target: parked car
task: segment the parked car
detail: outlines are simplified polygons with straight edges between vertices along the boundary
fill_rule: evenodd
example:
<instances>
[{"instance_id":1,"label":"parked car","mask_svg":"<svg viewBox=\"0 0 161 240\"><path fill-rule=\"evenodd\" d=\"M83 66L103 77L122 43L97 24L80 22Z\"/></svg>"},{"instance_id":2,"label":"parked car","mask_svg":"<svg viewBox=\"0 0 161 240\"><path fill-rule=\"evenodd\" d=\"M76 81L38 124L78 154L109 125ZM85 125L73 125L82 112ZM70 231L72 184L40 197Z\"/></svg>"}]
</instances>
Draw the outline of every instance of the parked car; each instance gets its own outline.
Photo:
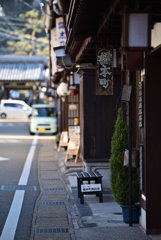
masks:
<instances>
[{"instance_id":1,"label":"parked car","mask_svg":"<svg viewBox=\"0 0 161 240\"><path fill-rule=\"evenodd\" d=\"M30 118L32 114L32 108L23 101L21 100L1 100L0 109L0 118L3 119L8 118L25 119Z\"/></svg>"},{"instance_id":2,"label":"parked car","mask_svg":"<svg viewBox=\"0 0 161 240\"><path fill-rule=\"evenodd\" d=\"M34 104L36 105L32 105L32 110L33 108L32 115L30 121L30 134L41 133L47 133L56 134L57 132L57 126L56 111L55 107L51 105L45 104Z\"/></svg>"}]
</instances>

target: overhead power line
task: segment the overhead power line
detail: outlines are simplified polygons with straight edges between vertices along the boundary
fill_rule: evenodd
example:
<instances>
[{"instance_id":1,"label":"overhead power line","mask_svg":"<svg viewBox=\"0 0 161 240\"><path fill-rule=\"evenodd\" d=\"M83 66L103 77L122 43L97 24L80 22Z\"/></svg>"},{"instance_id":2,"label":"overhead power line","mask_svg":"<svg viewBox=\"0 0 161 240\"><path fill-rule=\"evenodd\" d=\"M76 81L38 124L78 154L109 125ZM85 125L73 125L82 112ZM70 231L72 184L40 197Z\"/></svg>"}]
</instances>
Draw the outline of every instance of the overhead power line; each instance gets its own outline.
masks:
<instances>
[{"instance_id":1,"label":"overhead power line","mask_svg":"<svg viewBox=\"0 0 161 240\"><path fill-rule=\"evenodd\" d=\"M2 18L3 19L4 18L9 19L15 21L19 21L24 23L27 22L25 23L29 22L25 19L22 19L14 17L13 17L6 15L5 16L1 17L3 16L0 16L0 20Z\"/></svg>"},{"instance_id":2,"label":"overhead power line","mask_svg":"<svg viewBox=\"0 0 161 240\"><path fill-rule=\"evenodd\" d=\"M43 43L44 45L44 46L49 44L47 43L45 43L41 40L35 38L34 40L27 38L25 35L17 33L13 31L14 32L1 28L0 26L0 31L1 35L6 36L8 36L16 40L19 40L28 42L30 44L34 41L36 43Z\"/></svg>"},{"instance_id":3,"label":"overhead power line","mask_svg":"<svg viewBox=\"0 0 161 240\"><path fill-rule=\"evenodd\" d=\"M41 12L39 10L33 7L33 6L22 0L19 1L21 2L25 5L32 9L33 9L38 12Z\"/></svg>"},{"instance_id":4,"label":"overhead power line","mask_svg":"<svg viewBox=\"0 0 161 240\"><path fill-rule=\"evenodd\" d=\"M16 23L10 22L9 26L10 25L13 26L11 25L16 26L22 26L23 28L24 24L25 23ZM44 27L42 25L32 24L30 22L26 22L26 23L31 25L32 26L38 27L44 29ZM6 26L6 23L2 22L1 21L0 25L2 25Z\"/></svg>"}]
</instances>

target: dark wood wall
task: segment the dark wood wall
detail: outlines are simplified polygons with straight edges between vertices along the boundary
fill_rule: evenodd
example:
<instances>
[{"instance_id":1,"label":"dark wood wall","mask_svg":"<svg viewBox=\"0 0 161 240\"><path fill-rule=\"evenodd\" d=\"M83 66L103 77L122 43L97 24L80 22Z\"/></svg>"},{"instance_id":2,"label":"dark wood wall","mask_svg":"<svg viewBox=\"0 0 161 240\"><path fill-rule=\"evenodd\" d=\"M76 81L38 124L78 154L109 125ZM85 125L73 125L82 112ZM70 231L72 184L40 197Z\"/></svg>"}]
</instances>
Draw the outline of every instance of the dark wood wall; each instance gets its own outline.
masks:
<instances>
[{"instance_id":1,"label":"dark wood wall","mask_svg":"<svg viewBox=\"0 0 161 240\"><path fill-rule=\"evenodd\" d=\"M146 200L147 234L154 234L161 233L161 172L161 108L160 110L161 102L161 78L160 74L161 62L161 57L154 57L150 56L146 58L145 77L144 91L145 93L145 103L144 107L145 111L144 113L145 119L144 138L145 170L145 190Z\"/></svg>"},{"instance_id":2,"label":"dark wood wall","mask_svg":"<svg viewBox=\"0 0 161 240\"><path fill-rule=\"evenodd\" d=\"M80 114L81 142L80 151L81 155L85 161L106 161L110 158L111 150L111 140L114 130L114 126L117 116L117 111L120 106L121 92L121 79L120 75L114 75L114 95L109 96L105 95L101 96L96 95L96 77L95 73L83 72L80 81Z\"/></svg>"}]
</instances>

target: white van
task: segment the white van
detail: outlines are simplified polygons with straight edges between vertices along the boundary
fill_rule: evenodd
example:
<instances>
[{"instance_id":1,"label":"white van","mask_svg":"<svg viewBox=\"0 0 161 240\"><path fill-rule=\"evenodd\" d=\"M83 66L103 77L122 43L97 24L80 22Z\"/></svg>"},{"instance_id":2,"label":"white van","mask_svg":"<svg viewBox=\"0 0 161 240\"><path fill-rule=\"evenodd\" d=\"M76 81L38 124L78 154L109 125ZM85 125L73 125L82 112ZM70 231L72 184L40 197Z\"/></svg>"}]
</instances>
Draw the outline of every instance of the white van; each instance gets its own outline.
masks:
<instances>
[{"instance_id":1,"label":"white van","mask_svg":"<svg viewBox=\"0 0 161 240\"><path fill-rule=\"evenodd\" d=\"M23 101L19 100L1 100L0 109L0 118L3 119L8 118L25 119L30 118L32 114L32 108Z\"/></svg>"},{"instance_id":2,"label":"white van","mask_svg":"<svg viewBox=\"0 0 161 240\"><path fill-rule=\"evenodd\" d=\"M56 111L55 107L51 105L45 104L36 104L32 105L32 110L33 108L32 115L30 121L30 134L41 133L47 133L56 134L57 132L57 126Z\"/></svg>"}]
</instances>

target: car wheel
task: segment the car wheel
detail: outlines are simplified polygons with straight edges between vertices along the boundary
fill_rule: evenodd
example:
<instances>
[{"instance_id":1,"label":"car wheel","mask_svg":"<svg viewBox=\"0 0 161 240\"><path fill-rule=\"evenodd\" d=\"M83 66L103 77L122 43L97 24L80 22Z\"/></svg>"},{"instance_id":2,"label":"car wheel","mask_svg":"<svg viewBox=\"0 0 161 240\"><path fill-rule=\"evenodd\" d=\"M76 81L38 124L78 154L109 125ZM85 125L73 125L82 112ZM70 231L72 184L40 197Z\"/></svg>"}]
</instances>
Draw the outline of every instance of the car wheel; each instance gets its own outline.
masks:
<instances>
[{"instance_id":1,"label":"car wheel","mask_svg":"<svg viewBox=\"0 0 161 240\"><path fill-rule=\"evenodd\" d=\"M6 119L7 115L5 113L1 113L0 117L2 118L0 119Z\"/></svg>"},{"instance_id":2,"label":"car wheel","mask_svg":"<svg viewBox=\"0 0 161 240\"><path fill-rule=\"evenodd\" d=\"M52 135L55 135L53 136L57 135L58 132L53 132Z\"/></svg>"},{"instance_id":3,"label":"car wheel","mask_svg":"<svg viewBox=\"0 0 161 240\"><path fill-rule=\"evenodd\" d=\"M34 133L29 130L30 135L34 135Z\"/></svg>"}]
</instances>

